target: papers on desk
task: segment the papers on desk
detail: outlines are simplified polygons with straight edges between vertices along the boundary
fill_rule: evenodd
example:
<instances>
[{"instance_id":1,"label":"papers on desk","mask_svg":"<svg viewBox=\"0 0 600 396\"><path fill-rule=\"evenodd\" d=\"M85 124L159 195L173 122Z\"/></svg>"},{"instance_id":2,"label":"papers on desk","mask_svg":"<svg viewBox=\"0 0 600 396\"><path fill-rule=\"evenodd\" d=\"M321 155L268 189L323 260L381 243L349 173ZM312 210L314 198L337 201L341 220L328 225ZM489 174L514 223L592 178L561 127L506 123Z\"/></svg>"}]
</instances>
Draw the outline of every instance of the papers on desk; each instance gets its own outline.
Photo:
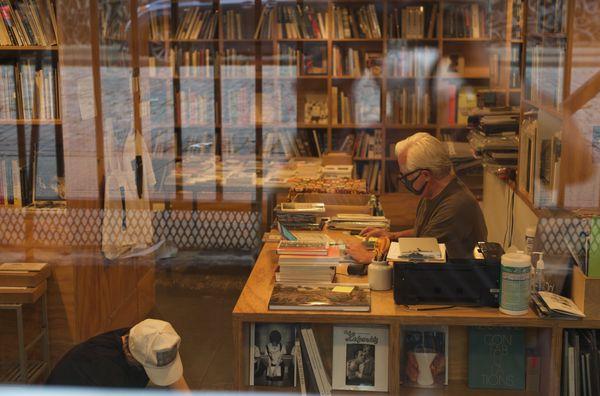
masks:
<instances>
[{"instance_id":1,"label":"papers on desk","mask_svg":"<svg viewBox=\"0 0 600 396\"><path fill-rule=\"evenodd\" d=\"M571 299L550 292L540 291L532 295L533 307L539 317L545 318L568 319L579 319L585 317L585 315L576 305Z\"/></svg>"},{"instance_id":2,"label":"papers on desk","mask_svg":"<svg viewBox=\"0 0 600 396\"><path fill-rule=\"evenodd\" d=\"M445 244L439 244L435 238L399 238L398 242L392 242L387 257L388 261L405 262L417 261L435 263L446 263L446 248Z\"/></svg>"}]
</instances>

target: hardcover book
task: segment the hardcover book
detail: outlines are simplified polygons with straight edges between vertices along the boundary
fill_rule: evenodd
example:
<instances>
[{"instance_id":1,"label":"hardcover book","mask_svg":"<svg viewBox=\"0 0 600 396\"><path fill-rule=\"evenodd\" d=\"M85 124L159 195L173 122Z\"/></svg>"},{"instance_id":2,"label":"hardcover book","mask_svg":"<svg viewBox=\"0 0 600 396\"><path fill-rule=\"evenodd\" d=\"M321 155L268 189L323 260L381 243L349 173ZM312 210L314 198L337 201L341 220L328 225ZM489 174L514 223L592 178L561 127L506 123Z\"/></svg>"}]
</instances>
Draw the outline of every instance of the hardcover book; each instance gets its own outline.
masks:
<instances>
[{"instance_id":1,"label":"hardcover book","mask_svg":"<svg viewBox=\"0 0 600 396\"><path fill-rule=\"evenodd\" d=\"M332 379L334 389L345 390L371 391L388 392L388 328L383 326L365 326L361 327L349 326L334 326L333 335L333 372Z\"/></svg>"},{"instance_id":2,"label":"hardcover book","mask_svg":"<svg viewBox=\"0 0 600 396\"><path fill-rule=\"evenodd\" d=\"M436 387L441 387L448 384L448 326L405 326L402 332L402 342L403 354L401 360L401 374L402 382L404 386L431 388Z\"/></svg>"},{"instance_id":3,"label":"hardcover book","mask_svg":"<svg viewBox=\"0 0 600 396\"><path fill-rule=\"evenodd\" d=\"M525 332L523 328L496 327L469 327L468 386L472 388L525 390L525 364L526 360L525 353Z\"/></svg>"},{"instance_id":4,"label":"hardcover book","mask_svg":"<svg viewBox=\"0 0 600 396\"><path fill-rule=\"evenodd\" d=\"M305 285L283 284L276 283L273 290L269 303L269 310L312 310L370 312L370 289L364 286L346 285L339 284Z\"/></svg>"}]
</instances>

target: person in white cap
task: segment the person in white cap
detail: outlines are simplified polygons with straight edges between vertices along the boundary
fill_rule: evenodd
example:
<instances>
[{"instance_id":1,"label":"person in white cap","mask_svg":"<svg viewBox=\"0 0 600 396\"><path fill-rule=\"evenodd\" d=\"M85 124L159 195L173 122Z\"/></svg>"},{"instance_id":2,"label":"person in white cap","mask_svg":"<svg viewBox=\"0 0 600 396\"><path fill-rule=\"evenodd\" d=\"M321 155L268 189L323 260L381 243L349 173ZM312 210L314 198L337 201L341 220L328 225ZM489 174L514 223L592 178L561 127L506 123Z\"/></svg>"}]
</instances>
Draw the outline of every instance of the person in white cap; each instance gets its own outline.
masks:
<instances>
[{"instance_id":1,"label":"person in white cap","mask_svg":"<svg viewBox=\"0 0 600 396\"><path fill-rule=\"evenodd\" d=\"M135 388L145 388L150 380L155 385L180 390L190 390L183 376L183 368L179 353L181 339L169 322L153 319L146 319L133 327L120 329L98 335L74 347L59 361L46 382L51 385L66 385Z\"/></svg>"}]
</instances>

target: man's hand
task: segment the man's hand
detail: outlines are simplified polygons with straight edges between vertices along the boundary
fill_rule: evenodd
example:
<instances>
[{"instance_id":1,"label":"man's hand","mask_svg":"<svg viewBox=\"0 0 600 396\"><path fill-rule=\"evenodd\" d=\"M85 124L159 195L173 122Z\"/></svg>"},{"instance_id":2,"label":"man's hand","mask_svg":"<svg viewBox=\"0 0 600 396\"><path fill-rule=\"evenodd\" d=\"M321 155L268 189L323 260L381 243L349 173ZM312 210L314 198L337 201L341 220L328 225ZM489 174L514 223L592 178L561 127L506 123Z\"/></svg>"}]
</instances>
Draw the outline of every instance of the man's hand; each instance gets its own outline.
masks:
<instances>
[{"instance_id":1,"label":"man's hand","mask_svg":"<svg viewBox=\"0 0 600 396\"><path fill-rule=\"evenodd\" d=\"M360 235L364 237L389 237L391 240L391 233L388 231L382 228L371 227L367 227L361 231Z\"/></svg>"},{"instance_id":2,"label":"man's hand","mask_svg":"<svg viewBox=\"0 0 600 396\"><path fill-rule=\"evenodd\" d=\"M373 259L373 253L369 251L359 242L349 242L346 246L346 253L352 257L356 261L361 264L369 264Z\"/></svg>"}]
</instances>

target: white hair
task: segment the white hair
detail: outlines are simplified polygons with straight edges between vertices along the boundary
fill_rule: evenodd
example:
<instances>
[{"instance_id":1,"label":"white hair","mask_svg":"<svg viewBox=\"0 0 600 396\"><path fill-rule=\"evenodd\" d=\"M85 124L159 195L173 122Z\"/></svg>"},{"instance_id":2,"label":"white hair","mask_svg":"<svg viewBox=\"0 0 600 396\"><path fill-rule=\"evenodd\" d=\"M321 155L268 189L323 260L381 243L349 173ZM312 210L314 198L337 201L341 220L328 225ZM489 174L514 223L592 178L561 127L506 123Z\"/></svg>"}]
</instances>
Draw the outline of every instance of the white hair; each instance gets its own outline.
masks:
<instances>
[{"instance_id":1,"label":"white hair","mask_svg":"<svg viewBox=\"0 0 600 396\"><path fill-rule=\"evenodd\" d=\"M450 159L447 146L436 138L428 133L424 132L419 132L395 144L395 153L397 157L404 155L406 159L405 165L407 172L413 171L420 168L430 170L435 178L442 178L450 174L452 167L452 163Z\"/></svg>"}]
</instances>

